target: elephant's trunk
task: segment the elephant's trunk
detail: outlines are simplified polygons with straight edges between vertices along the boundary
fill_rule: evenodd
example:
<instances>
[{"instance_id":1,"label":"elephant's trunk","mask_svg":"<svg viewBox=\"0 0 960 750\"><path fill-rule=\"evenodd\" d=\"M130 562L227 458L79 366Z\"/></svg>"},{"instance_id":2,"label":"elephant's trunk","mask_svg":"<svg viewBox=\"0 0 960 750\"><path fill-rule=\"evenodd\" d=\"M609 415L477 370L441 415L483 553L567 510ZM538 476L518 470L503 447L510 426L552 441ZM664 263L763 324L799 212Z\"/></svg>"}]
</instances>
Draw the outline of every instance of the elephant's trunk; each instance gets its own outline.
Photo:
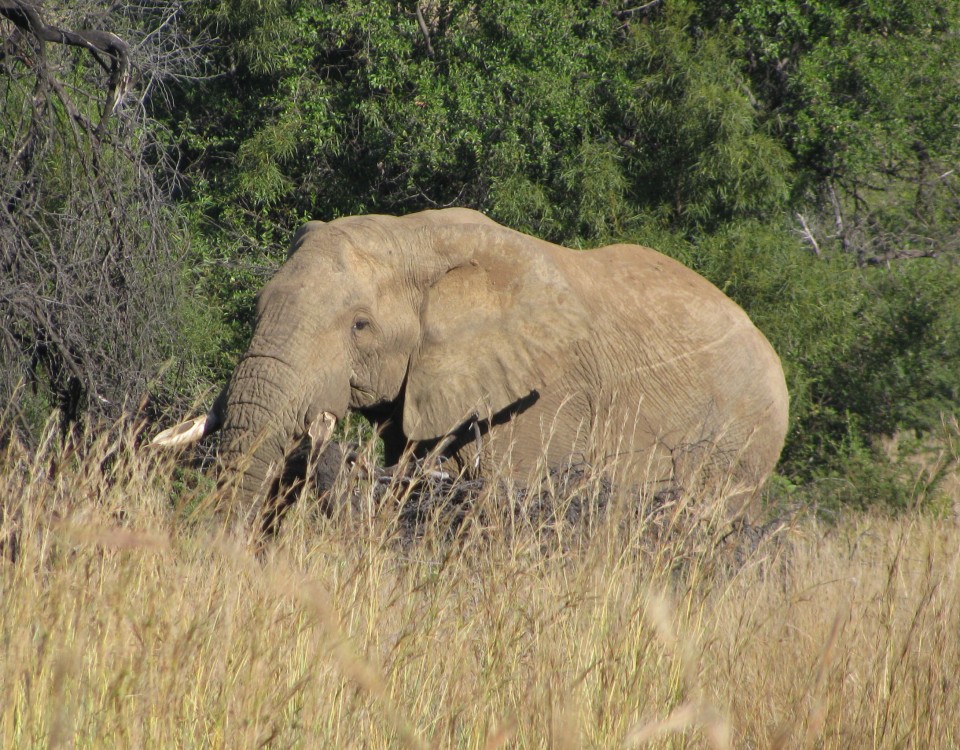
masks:
<instances>
[{"instance_id":1,"label":"elephant's trunk","mask_svg":"<svg viewBox=\"0 0 960 750\"><path fill-rule=\"evenodd\" d=\"M287 447L296 431L301 404L298 396L303 394L301 379L293 368L272 357L247 355L237 367L228 389L226 415L222 438L221 461L227 476L236 475L236 511L243 515L258 512L274 478L281 469Z\"/></svg>"}]
</instances>

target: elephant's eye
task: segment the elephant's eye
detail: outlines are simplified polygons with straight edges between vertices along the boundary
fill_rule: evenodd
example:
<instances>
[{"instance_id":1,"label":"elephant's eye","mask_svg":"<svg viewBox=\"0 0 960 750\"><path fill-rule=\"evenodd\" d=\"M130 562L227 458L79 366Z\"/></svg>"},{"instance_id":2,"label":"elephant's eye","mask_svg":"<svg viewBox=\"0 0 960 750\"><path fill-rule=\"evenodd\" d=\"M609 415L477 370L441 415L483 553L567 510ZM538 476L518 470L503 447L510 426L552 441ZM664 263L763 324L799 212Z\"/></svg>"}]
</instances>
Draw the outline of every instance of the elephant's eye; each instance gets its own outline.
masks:
<instances>
[{"instance_id":1,"label":"elephant's eye","mask_svg":"<svg viewBox=\"0 0 960 750\"><path fill-rule=\"evenodd\" d=\"M366 329L370 326L370 321L364 318L359 318L354 321L353 326L353 331L361 331Z\"/></svg>"}]
</instances>

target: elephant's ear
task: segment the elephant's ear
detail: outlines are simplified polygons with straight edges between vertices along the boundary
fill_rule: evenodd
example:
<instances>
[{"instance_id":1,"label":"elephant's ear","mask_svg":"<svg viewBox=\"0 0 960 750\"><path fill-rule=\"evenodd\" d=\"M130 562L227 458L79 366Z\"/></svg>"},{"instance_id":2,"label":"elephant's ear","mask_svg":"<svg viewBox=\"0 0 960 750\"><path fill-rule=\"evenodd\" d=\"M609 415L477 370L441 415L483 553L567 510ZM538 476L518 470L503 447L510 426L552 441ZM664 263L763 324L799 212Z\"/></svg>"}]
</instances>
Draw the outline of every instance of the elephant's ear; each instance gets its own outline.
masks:
<instances>
[{"instance_id":1,"label":"elephant's ear","mask_svg":"<svg viewBox=\"0 0 960 750\"><path fill-rule=\"evenodd\" d=\"M433 238L440 264L425 292L421 313L421 340L409 366L404 404L403 429L409 440L429 440L442 437L471 417L486 419L533 393L559 374L563 360L569 357L572 344L588 335L588 316L563 271L564 255L573 256L573 252L498 226L443 227Z\"/></svg>"}]
</instances>

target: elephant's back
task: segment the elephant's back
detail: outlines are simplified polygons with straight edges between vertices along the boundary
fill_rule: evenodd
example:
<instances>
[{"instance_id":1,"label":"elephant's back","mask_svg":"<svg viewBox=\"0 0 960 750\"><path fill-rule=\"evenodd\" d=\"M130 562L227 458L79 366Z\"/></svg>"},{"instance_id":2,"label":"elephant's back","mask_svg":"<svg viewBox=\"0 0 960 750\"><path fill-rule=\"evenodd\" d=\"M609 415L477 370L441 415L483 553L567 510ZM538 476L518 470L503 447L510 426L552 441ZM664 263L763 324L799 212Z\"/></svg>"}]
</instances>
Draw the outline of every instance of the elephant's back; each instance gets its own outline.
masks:
<instances>
[{"instance_id":1,"label":"elephant's back","mask_svg":"<svg viewBox=\"0 0 960 750\"><path fill-rule=\"evenodd\" d=\"M635 402L648 435L671 444L715 439L723 449L750 444L738 460L744 479L761 481L774 467L787 430L788 396L780 358L741 307L706 279L680 263L652 249L634 245L615 245L577 254L578 278L598 330L615 331L611 337L599 333L591 347L599 360L605 360L619 382L620 403L611 405L614 412L627 413Z\"/></svg>"},{"instance_id":2,"label":"elephant's back","mask_svg":"<svg viewBox=\"0 0 960 750\"><path fill-rule=\"evenodd\" d=\"M573 254L575 267L570 275L576 277L576 283L596 325L621 330L627 339L635 338L642 345L637 353L643 363L650 367L660 367L686 359L695 359L698 352L722 352L745 346L767 364L773 357L779 368L779 361L763 335L754 325L743 309L705 278L678 262L650 248L623 244Z\"/></svg>"},{"instance_id":3,"label":"elephant's back","mask_svg":"<svg viewBox=\"0 0 960 750\"><path fill-rule=\"evenodd\" d=\"M687 319L694 319L702 324L706 318L716 322L702 334L709 337L711 328L717 330L730 325L752 324L742 309L707 279L679 262L653 249L637 245L619 244L584 252L580 256L583 261L595 267L589 277L608 289L615 289L616 298L622 300L625 312L645 313L661 318L657 322L669 326L672 319L681 327Z\"/></svg>"}]
</instances>

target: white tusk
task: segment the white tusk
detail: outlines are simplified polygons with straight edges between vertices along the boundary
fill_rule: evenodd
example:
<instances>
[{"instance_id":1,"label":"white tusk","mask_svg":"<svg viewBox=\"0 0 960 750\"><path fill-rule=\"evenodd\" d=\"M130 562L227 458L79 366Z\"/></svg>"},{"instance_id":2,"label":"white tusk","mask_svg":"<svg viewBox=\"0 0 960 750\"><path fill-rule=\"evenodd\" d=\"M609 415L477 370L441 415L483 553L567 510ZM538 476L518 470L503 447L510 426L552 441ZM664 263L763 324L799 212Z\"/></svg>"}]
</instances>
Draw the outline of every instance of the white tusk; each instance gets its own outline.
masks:
<instances>
[{"instance_id":1,"label":"white tusk","mask_svg":"<svg viewBox=\"0 0 960 750\"><path fill-rule=\"evenodd\" d=\"M200 440L204 436L209 415L204 415L181 423L175 426L162 431L155 436L149 445L167 447L191 444Z\"/></svg>"},{"instance_id":2,"label":"white tusk","mask_svg":"<svg viewBox=\"0 0 960 750\"><path fill-rule=\"evenodd\" d=\"M325 441L331 436L337 421L336 417L332 413L324 411L319 418L313 420L308 429L308 435L316 447Z\"/></svg>"}]
</instances>

